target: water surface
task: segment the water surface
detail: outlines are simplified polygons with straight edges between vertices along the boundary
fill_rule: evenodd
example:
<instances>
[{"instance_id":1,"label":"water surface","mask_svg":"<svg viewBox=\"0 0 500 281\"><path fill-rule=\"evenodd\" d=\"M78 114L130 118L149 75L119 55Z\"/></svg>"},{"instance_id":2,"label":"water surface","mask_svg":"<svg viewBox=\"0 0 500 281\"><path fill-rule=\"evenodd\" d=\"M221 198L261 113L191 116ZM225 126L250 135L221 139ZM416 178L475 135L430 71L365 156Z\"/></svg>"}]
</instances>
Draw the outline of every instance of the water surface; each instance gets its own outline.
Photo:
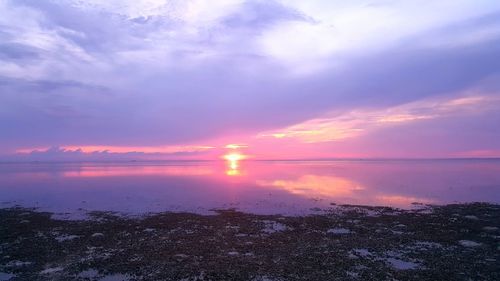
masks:
<instances>
[{"instance_id":1,"label":"water surface","mask_svg":"<svg viewBox=\"0 0 500 281\"><path fill-rule=\"evenodd\" d=\"M500 203L500 160L404 160L391 161L243 161L236 163L212 162L144 162L112 163L0 163L0 208L18 205L56 212L84 212L92 210L100 210L136 213L167 211L183 211L205 213L214 208L235 208L242 211L263 214L306 214L321 208L329 207L331 203L388 206L411 208L415 202L426 204L443 204L457 202L483 202Z\"/></svg>"}]
</instances>

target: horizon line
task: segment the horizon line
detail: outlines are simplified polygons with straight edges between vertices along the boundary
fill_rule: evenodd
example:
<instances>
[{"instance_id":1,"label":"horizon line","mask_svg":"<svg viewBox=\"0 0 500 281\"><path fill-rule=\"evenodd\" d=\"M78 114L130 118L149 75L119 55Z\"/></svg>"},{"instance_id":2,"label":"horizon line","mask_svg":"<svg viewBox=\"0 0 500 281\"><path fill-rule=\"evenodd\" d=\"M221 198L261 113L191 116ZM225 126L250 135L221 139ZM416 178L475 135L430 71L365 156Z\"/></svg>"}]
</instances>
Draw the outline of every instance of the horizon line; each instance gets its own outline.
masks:
<instances>
[{"instance_id":1,"label":"horizon line","mask_svg":"<svg viewBox=\"0 0 500 281\"><path fill-rule=\"evenodd\" d=\"M281 159L277 158L273 159L248 159L240 160L238 161L251 162L294 162L307 161L316 162L339 161L431 161L468 160L500 160L500 157L417 157L365 157L342 157L340 158L303 158ZM158 160L136 159L124 160L117 159L119 160L18 160L12 160L4 161L0 160L0 164L31 163L119 163L164 162L225 162L228 160L220 159L164 159Z\"/></svg>"}]
</instances>

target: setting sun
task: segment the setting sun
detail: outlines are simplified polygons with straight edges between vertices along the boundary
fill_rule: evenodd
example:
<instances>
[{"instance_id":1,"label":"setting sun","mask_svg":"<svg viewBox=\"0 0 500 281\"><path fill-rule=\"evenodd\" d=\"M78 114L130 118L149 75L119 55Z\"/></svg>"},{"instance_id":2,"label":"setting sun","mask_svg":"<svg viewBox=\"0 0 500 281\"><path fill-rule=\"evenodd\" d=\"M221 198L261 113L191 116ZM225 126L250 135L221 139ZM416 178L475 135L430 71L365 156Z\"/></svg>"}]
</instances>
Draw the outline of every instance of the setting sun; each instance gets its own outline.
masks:
<instances>
[{"instance_id":1,"label":"setting sun","mask_svg":"<svg viewBox=\"0 0 500 281\"><path fill-rule=\"evenodd\" d=\"M244 155L237 153L231 153L223 156L224 159L231 162L236 162L240 160L242 160L246 158Z\"/></svg>"},{"instance_id":2,"label":"setting sun","mask_svg":"<svg viewBox=\"0 0 500 281\"><path fill-rule=\"evenodd\" d=\"M224 159L227 160L229 168L226 172L226 174L232 176L239 175L240 173L238 169L239 167L238 162L246 158L246 156L239 153L233 152L235 153L230 153L223 156Z\"/></svg>"},{"instance_id":3,"label":"setting sun","mask_svg":"<svg viewBox=\"0 0 500 281\"><path fill-rule=\"evenodd\" d=\"M488 0L355 0L351 1L247 0L0 0L0 253L0 280L235 280L500 280L500 71L500 1Z\"/></svg>"}]
</instances>

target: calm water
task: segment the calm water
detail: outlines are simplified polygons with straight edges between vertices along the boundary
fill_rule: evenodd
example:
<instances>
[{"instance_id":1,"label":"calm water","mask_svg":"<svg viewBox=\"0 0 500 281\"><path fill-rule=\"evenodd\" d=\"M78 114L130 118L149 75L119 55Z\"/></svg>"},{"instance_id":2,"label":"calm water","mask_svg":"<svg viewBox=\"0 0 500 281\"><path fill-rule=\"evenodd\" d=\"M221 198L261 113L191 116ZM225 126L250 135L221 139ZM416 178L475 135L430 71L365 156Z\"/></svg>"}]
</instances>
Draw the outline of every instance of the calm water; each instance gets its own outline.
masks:
<instances>
[{"instance_id":1,"label":"calm water","mask_svg":"<svg viewBox=\"0 0 500 281\"><path fill-rule=\"evenodd\" d=\"M408 208L415 202L436 204L478 201L500 203L500 160L431 160L425 161L369 161L267 162L245 161L238 163L210 162L114 163L46 163L0 164L0 208L18 204L27 207L37 207L43 210L74 213L92 210L106 210L133 213L164 211L186 211L204 213L213 208L236 208L243 211L262 213L302 214L312 212L311 208L327 207L333 202L339 204L385 205Z\"/></svg>"}]
</instances>

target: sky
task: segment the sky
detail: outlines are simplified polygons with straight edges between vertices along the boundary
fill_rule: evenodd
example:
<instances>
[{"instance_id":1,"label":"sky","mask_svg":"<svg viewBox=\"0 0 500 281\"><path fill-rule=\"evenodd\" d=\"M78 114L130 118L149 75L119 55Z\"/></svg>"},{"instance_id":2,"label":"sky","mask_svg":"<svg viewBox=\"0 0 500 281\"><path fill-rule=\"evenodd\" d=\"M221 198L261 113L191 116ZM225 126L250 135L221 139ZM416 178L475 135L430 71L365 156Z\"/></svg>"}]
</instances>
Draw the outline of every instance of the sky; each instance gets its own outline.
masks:
<instances>
[{"instance_id":1,"label":"sky","mask_svg":"<svg viewBox=\"0 0 500 281\"><path fill-rule=\"evenodd\" d=\"M256 1L226 0L183 0L171 1L149 0L0 0L0 160L218 159L229 152L239 153L251 159L500 157L500 2L493 0L390 1L278 0Z\"/></svg>"}]
</instances>

